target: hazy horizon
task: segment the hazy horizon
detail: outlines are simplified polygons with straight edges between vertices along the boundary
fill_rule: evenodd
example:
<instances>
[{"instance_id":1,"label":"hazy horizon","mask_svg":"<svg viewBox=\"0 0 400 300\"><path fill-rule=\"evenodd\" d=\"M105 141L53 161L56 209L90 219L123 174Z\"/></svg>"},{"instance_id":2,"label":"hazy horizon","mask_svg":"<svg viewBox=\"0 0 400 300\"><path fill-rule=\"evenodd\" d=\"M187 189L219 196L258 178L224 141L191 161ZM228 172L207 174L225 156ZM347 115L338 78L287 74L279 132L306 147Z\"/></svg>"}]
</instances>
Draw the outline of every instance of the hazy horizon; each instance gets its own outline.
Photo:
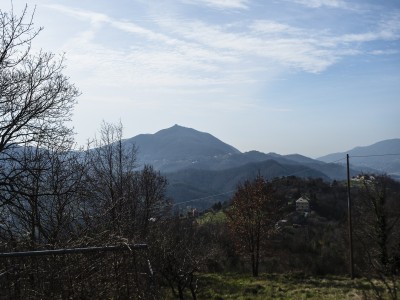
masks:
<instances>
[{"instance_id":1,"label":"hazy horizon","mask_svg":"<svg viewBox=\"0 0 400 300\"><path fill-rule=\"evenodd\" d=\"M259 0L184 0L166 1L120 0L116 1L34 0L28 2L28 12L35 10L34 24L36 28L43 26L43 30L33 43L33 48L66 55L66 73L82 92L75 110L73 121L79 145L95 135L103 120L110 122L123 122L125 139L144 133L153 133L177 124L211 134L243 152L253 150L283 154L297 153L314 158L331 153L349 150L357 146L366 146L387 139L399 138L400 86L400 2L393 0L384 2L332 0L280 0L267 2ZM13 0L14 12L18 15L27 1ZM6 1L1 10L8 11L11 1Z\"/></svg>"}]
</instances>

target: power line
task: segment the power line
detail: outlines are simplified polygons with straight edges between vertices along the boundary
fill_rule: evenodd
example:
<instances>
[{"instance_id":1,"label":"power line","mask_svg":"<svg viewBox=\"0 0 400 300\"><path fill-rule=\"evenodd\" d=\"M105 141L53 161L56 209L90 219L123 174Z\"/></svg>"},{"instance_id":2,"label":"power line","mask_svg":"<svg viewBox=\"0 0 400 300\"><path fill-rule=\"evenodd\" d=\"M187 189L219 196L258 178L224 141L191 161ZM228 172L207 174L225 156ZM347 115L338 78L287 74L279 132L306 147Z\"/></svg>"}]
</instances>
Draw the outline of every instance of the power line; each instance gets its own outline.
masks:
<instances>
[{"instance_id":1,"label":"power line","mask_svg":"<svg viewBox=\"0 0 400 300\"><path fill-rule=\"evenodd\" d=\"M227 192L211 195L205 197L193 199L187 201L176 203L175 203L171 206L175 206L196 201L204 200L206 199L213 198L219 196L224 195L235 192L235 190L232 190Z\"/></svg>"},{"instance_id":2,"label":"power line","mask_svg":"<svg viewBox=\"0 0 400 300\"><path fill-rule=\"evenodd\" d=\"M198 201L200 201L228 194L235 192L237 190L232 190L222 193L210 195L205 197L197 198L186 201L181 202L172 204L172 207L187 203ZM283 176L286 177L287 177L295 175L299 173L300 173L312 170L309 168L304 168L304 169L290 173L286 175ZM330 162L326 163L328 164L335 163L346 159L346 157L343 157L343 158ZM276 178L276 180L272 180L275 182L281 180L283 180L283 178ZM281 165L283 169L288 170L284 167L286 166Z\"/></svg>"},{"instance_id":3,"label":"power line","mask_svg":"<svg viewBox=\"0 0 400 300\"><path fill-rule=\"evenodd\" d=\"M375 157L394 156L400 156L400 153L393 153L389 154L379 154L363 155L350 155L350 157L357 158Z\"/></svg>"},{"instance_id":4,"label":"power line","mask_svg":"<svg viewBox=\"0 0 400 300\"><path fill-rule=\"evenodd\" d=\"M232 193L236 191L237 190L232 190L227 192L216 194L210 195L205 197L197 198L182 202L176 203L175 203L171 206L176 206L187 203L204 200ZM282 176L282 178L275 178L277 179L271 181L276 182L285 178L283 177L287 177L312 170L312 169L308 167ZM373 155L355 156L348 156L351 157L372 157L376 156L380 157L385 156L400 156L400 153L397 154L395 153L391 154L377 154ZM338 159L330 162L326 162L326 164L333 164L347 159L345 155L344 157ZM288 170L284 167L286 166L281 165L283 169Z\"/></svg>"},{"instance_id":5,"label":"power line","mask_svg":"<svg viewBox=\"0 0 400 300\"><path fill-rule=\"evenodd\" d=\"M346 157L342 157L344 158L341 158L337 160L331 162L327 162L327 164L330 164L340 162L338 161L346 160Z\"/></svg>"}]
</instances>

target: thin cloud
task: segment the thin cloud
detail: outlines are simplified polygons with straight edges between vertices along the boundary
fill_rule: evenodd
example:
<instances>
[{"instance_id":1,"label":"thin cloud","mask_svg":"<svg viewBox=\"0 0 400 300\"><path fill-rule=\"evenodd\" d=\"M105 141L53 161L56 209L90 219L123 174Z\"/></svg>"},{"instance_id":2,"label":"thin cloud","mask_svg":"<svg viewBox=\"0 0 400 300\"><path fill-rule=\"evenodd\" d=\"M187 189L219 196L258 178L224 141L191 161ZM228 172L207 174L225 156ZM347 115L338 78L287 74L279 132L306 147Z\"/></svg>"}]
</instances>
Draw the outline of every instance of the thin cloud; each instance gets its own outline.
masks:
<instances>
[{"instance_id":1,"label":"thin cloud","mask_svg":"<svg viewBox=\"0 0 400 300\"><path fill-rule=\"evenodd\" d=\"M88 21L92 24L97 24L110 21L110 18L106 15L104 14L91 11L84 10L71 8L63 5L55 4L46 4L48 5L44 5L44 6L49 8L60 12L73 17L78 18L82 20Z\"/></svg>"},{"instance_id":2,"label":"thin cloud","mask_svg":"<svg viewBox=\"0 0 400 300\"><path fill-rule=\"evenodd\" d=\"M398 10L397 10L387 15L384 19L380 24L379 29L380 27L380 33L381 37L385 40L396 40L400 38L400 11Z\"/></svg>"},{"instance_id":3,"label":"thin cloud","mask_svg":"<svg viewBox=\"0 0 400 300\"><path fill-rule=\"evenodd\" d=\"M274 34L272 33L281 34L289 34L300 33L301 31L299 29L286 24L281 23L269 20L256 20L249 26L253 31L257 31L261 33L265 33Z\"/></svg>"},{"instance_id":4,"label":"thin cloud","mask_svg":"<svg viewBox=\"0 0 400 300\"><path fill-rule=\"evenodd\" d=\"M59 5L50 5L50 7L69 15L89 22L89 28L68 42L68 48L72 53L68 55L69 60L73 60L80 69L86 68L94 72L98 78L88 79L108 85L126 85L150 88L154 85L168 87L191 87L198 88L222 85L251 84L270 76L252 76L256 74L267 74L280 68L293 69L314 73L322 72L345 57L364 53L358 49L360 44L380 40L393 40L399 38L400 25L399 14L395 12L379 23L375 31L334 35L328 32L314 29L299 28L272 20L256 20L252 22L243 22L241 27L219 26L199 21L182 21L162 18L153 23L151 28L129 21L115 19L103 14L70 8ZM134 42L129 49L112 49L112 45L102 45L95 41L100 25L109 27L132 36L126 37ZM324 1L312 1L312 2L327 5L340 5L341 1ZM248 1L222 1L227 5L233 6L246 3ZM262 71L254 72L255 67L261 67ZM232 71L242 69L241 75ZM221 1L203 1L216 3ZM106 74L100 70L107 70Z\"/></svg>"},{"instance_id":5,"label":"thin cloud","mask_svg":"<svg viewBox=\"0 0 400 300\"><path fill-rule=\"evenodd\" d=\"M184 3L194 4L199 5L203 5L219 9L248 9L249 0L185 0Z\"/></svg>"},{"instance_id":6,"label":"thin cloud","mask_svg":"<svg viewBox=\"0 0 400 300\"><path fill-rule=\"evenodd\" d=\"M219 53L203 47L196 43L187 42L143 27L131 22L115 20L105 15L56 5L50 7L74 17L87 20L91 25L89 29L80 33L65 44L70 52L68 56L70 61L74 60L81 70L85 67L97 69L108 65L107 77L113 78L113 73L119 73L122 79L115 82L128 81L140 85L154 85L154 81L161 85L170 85L175 86L180 84L196 86L222 82L211 76L206 76L206 79L200 79L196 76L187 74L191 71L213 73L220 71L221 64L231 63L237 60L228 53ZM138 36L145 40L155 42L151 44L144 44L140 47L125 51L111 49L109 45L102 46L94 41L97 29L93 24L99 22L108 25L115 29ZM109 85L111 81L104 78L104 83ZM140 70L140 72L130 71L131 70ZM119 70L114 72L111 70Z\"/></svg>"},{"instance_id":7,"label":"thin cloud","mask_svg":"<svg viewBox=\"0 0 400 300\"><path fill-rule=\"evenodd\" d=\"M400 51L393 49L390 49L386 50L374 50L369 52L369 54L374 55L392 55L399 54L400 52Z\"/></svg>"},{"instance_id":8,"label":"thin cloud","mask_svg":"<svg viewBox=\"0 0 400 300\"><path fill-rule=\"evenodd\" d=\"M268 29L265 35L260 35L259 28L257 28L257 32L248 31L238 32L229 32L218 26L211 26L203 22L198 22L185 23L185 27L169 22L170 29L179 34L185 39L198 42L205 47L224 52L228 52L238 57L246 57L257 63L260 63L259 59L271 60L289 67L299 68L309 72L321 72L334 63L337 59L332 51L319 46L319 42L314 38L304 35L294 35L286 37L267 34L272 32ZM281 25L281 29L277 22L273 25L280 30L286 25ZM256 25L252 24L249 28L259 27L259 22ZM292 32L299 32L302 30L293 28Z\"/></svg>"},{"instance_id":9,"label":"thin cloud","mask_svg":"<svg viewBox=\"0 0 400 300\"><path fill-rule=\"evenodd\" d=\"M328 7L335 8L346 9L350 9L351 7L349 4L342 0L293 0L293 2L312 8Z\"/></svg>"},{"instance_id":10,"label":"thin cloud","mask_svg":"<svg viewBox=\"0 0 400 300\"><path fill-rule=\"evenodd\" d=\"M400 12L395 12L388 15L384 15L381 22L378 23L376 30L362 33L354 33L341 35L333 37L325 37L325 45L330 43L333 45L342 44L363 43L379 41L394 41L400 39Z\"/></svg>"}]
</instances>

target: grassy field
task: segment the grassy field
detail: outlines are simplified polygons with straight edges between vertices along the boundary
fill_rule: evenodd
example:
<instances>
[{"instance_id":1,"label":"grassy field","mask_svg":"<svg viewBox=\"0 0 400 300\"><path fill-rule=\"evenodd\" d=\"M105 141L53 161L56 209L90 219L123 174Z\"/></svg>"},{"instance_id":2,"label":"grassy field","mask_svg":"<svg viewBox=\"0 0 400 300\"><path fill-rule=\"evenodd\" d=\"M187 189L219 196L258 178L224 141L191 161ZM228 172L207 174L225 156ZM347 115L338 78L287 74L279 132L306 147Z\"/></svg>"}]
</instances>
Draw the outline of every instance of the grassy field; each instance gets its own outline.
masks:
<instances>
[{"instance_id":1,"label":"grassy field","mask_svg":"<svg viewBox=\"0 0 400 300\"><path fill-rule=\"evenodd\" d=\"M320 278L289 275L283 275L265 274L255 278L246 275L230 274L205 274L200 276L198 284L198 299L212 299L216 300L229 299L282 299L288 300L313 299L317 300L324 299L374 299L374 293L367 280L359 279L351 280L345 277L329 276ZM191 299L188 293L187 299Z\"/></svg>"}]
</instances>

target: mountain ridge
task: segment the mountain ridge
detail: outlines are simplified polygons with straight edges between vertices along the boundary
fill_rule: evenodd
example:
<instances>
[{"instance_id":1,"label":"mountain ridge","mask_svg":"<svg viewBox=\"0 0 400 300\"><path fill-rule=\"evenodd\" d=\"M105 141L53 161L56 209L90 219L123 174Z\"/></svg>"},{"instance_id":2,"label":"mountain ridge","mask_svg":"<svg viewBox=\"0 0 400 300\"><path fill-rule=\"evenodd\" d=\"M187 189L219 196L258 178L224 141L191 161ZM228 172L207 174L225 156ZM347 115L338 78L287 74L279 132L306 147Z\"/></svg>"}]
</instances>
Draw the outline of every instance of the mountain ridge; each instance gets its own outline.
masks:
<instances>
[{"instance_id":1,"label":"mountain ridge","mask_svg":"<svg viewBox=\"0 0 400 300\"><path fill-rule=\"evenodd\" d=\"M174 126L160 130L153 134L141 134L123 141L128 144L135 144L138 148L138 161L140 165L151 164L156 169L164 173L171 173L186 169L222 170L234 168L255 162L261 162L271 159L283 164L299 164L323 173L332 179L343 179L346 172L342 171L345 160L345 152L332 153L315 159L299 154L282 155L275 153L265 153L255 150L243 152L208 133L175 124ZM369 156L367 161L355 156L351 161L354 172L371 172L378 171L393 174L400 173L400 162L396 164L396 159L390 159L385 161L386 168L382 167L382 159L373 159ZM354 156L362 154L367 156L379 154L385 152L395 152L400 153L400 139L395 138L378 142L369 146L357 147L347 152ZM389 165L394 161L394 167Z\"/></svg>"},{"instance_id":2,"label":"mountain ridge","mask_svg":"<svg viewBox=\"0 0 400 300\"><path fill-rule=\"evenodd\" d=\"M253 178L259 174L270 180L287 176L296 176L309 178L320 178L325 181L342 180L347 176L344 153L335 153L316 159L298 154L281 155L276 153L265 153L255 150L243 152L208 133L174 124L171 128L162 129L153 134L141 134L122 142L128 145L136 144L138 150L138 163L142 166L146 164L150 164L168 179L167 195L173 198L176 204L190 202L190 205L205 208L216 202L228 200L239 182ZM351 176L366 172L376 172L378 170L362 164L358 164L354 157L350 170ZM379 149L374 152L384 151L385 143L378 142ZM362 147L357 147L354 153L366 150ZM331 162L341 160L342 164ZM372 152L367 150L367 154ZM400 173L400 163L398 169ZM396 151L395 147L391 150Z\"/></svg>"},{"instance_id":3,"label":"mountain ridge","mask_svg":"<svg viewBox=\"0 0 400 300\"><path fill-rule=\"evenodd\" d=\"M318 160L325 162L336 161L346 157L346 154L349 154L351 165L361 169L362 171L369 172L373 169L381 173L385 173L396 178L400 178L400 138L396 138L392 139L389 139L377 142L368 146L359 146L347 151L329 154L318 158Z\"/></svg>"},{"instance_id":4,"label":"mountain ridge","mask_svg":"<svg viewBox=\"0 0 400 300\"><path fill-rule=\"evenodd\" d=\"M205 132L201 132L191 128L181 126L176 124L169 128L163 129L153 134L141 134L123 141L128 144L135 144L138 148L138 153L139 163L144 164L151 164L157 169L165 171L172 171L189 167L193 164L204 161L209 158L242 153L232 146L227 144L210 134Z\"/></svg>"}]
</instances>

